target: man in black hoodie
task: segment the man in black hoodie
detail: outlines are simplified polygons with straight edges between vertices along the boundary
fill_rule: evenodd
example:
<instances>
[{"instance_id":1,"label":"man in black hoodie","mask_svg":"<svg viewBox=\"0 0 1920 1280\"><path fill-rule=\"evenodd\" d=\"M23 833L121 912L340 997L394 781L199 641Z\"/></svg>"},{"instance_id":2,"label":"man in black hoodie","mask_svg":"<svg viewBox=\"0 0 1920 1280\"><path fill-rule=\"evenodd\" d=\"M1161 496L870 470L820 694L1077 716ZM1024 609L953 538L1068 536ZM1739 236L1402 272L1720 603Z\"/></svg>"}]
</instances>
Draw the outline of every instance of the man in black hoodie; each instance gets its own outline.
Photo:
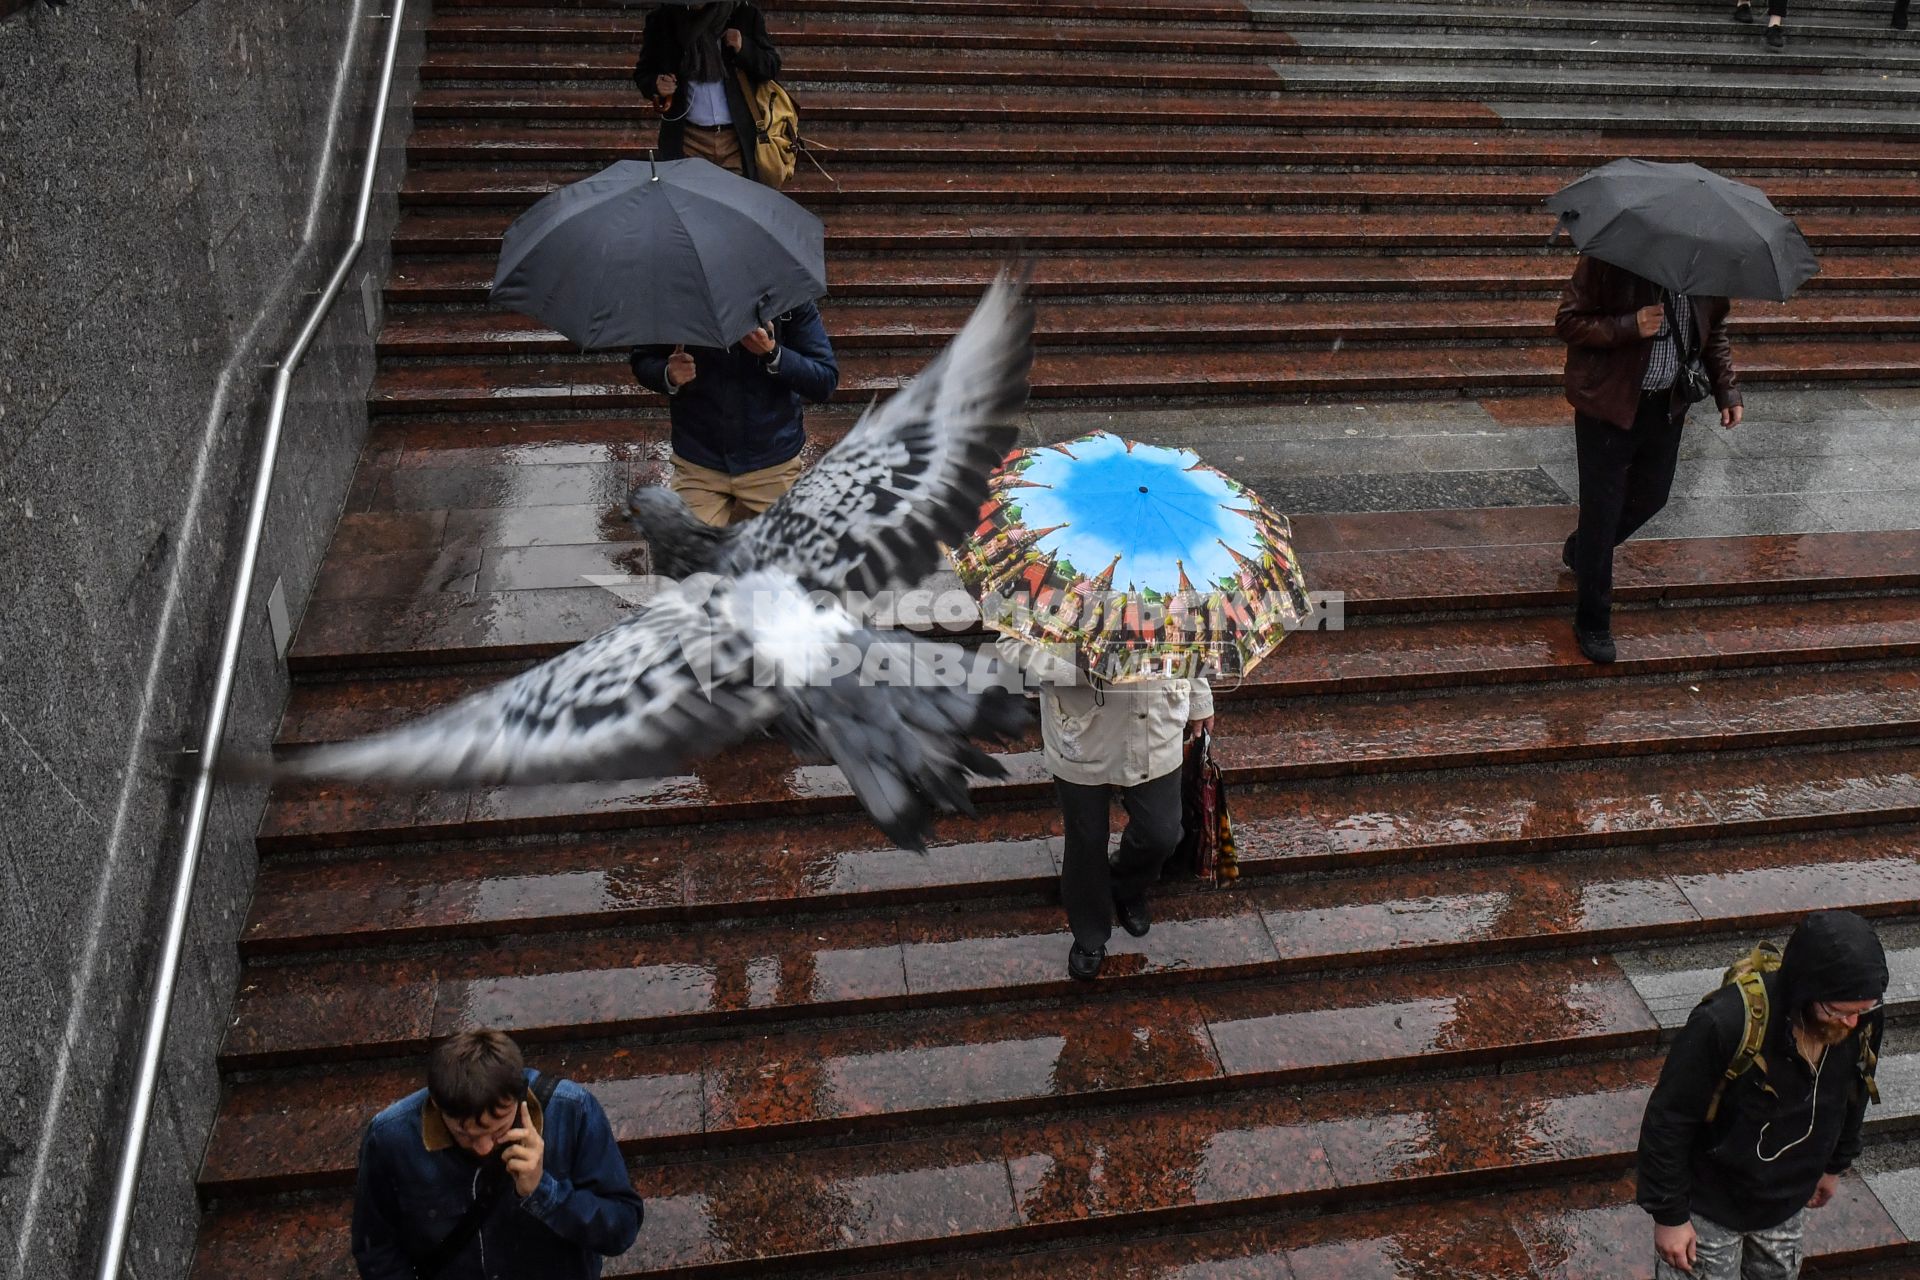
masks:
<instances>
[{"instance_id":1,"label":"man in black hoodie","mask_svg":"<svg viewBox=\"0 0 1920 1280\"><path fill-rule=\"evenodd\" d=\"M1867 1093L1865 1072L1879 1048L1883 1017L1880 1006L1889 978L1883 947L1867 922L1849 911L1814 912L1792 933L1778 970L1764 976L1768 1010L1765 1037L1752 1066L1727 1085L1709 1122L1714 1095L1743 1042L1748 1007L1737 986L1727 985L1698 1006L1675 1042L1646 1110L1639 1145L1637 1202L1655 1219L1656 1280L1793 1280L1799 1274L1806 1210L1826 1204L1859 1151Z\"/></svg>"}]
</instances>

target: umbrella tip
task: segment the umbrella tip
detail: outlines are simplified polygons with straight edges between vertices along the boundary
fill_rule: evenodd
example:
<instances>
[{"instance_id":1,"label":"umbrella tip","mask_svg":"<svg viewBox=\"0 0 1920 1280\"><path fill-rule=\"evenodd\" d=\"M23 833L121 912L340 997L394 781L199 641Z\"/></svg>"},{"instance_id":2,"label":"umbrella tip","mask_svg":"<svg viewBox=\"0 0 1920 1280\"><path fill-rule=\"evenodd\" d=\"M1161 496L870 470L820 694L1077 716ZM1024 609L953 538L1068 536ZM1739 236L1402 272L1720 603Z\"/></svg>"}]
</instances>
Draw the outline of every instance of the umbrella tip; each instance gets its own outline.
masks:
<instances>
[{"instance_id":1,"label":"umbrella tip","mask_svg":"<svg viewBox=\"0 0 1920 1280\"><path fill-rule=\"evenodd\" d=\"M657 168L657 163L654 150L648 149L648 155L650 170L650 181L658 182L659 178Z\"/></svg>"}]
</instances>

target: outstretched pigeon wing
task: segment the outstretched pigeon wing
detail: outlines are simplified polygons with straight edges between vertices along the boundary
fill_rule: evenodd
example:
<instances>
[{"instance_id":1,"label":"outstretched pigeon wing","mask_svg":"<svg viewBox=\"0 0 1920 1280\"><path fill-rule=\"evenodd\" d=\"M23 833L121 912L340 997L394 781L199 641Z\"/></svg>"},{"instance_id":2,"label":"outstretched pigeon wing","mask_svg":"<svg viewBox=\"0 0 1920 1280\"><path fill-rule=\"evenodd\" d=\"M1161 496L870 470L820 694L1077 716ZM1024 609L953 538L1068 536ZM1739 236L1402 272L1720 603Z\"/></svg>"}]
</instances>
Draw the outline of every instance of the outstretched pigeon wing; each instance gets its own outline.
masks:
<instances>
[{"instance_id":1,"label":"outstretched pigeon wing","mask_svg":"<svg viewBox=\"0 0 1920 1280\"><path fill-rule=\"evenodd\" d=\"M613 627L509 681L399 728L354 741L311 748L282 763L286 774L442 785L592 781L650 777L678 772L691 759L712 754L777 716L782 704L779 690L754 686L752 674L754 636L736 624L724 598L707 594L712 583L696 579L670 588Z\"/></svg>"},{"instance_id":2,"label":"outstretched pigeon wing","mask_svg":"<svg viewBox=\"0 0 1920 1280\"><path fill-rule=\"evenodd\" d=\"M883 404L865 413L852 430L762 516L739 527L725 560L734 573L761 567L785 569L811 589L875 592L916 583L940 564L940 544L956 545L972 532L988 492L989 476L1015 445L1019 430L1015 415L1026 401L1031 360L1032 314L1019 286L1003 277L995 282L952 343L923 372Z\"/></svg>"}]
</instances>

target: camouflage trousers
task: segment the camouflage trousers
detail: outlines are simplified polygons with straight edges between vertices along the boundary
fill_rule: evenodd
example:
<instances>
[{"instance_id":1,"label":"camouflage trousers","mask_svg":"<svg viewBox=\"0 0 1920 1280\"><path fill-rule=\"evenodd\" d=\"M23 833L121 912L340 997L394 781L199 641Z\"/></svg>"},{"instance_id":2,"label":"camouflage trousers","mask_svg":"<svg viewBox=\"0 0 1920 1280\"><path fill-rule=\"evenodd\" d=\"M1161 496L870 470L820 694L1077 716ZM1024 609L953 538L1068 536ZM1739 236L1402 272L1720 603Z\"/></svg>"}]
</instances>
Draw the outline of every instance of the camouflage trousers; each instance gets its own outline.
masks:
<instances>
[{"instance_id":1,"label":"camouflage trousers","mask_svg":"<svg viewBox=\"0 0 1920 1280\"><path fill-rule=\"evenodd\" d=\"M1786 1222L1766 1230L1738 1233L1696 1215L1691 1219L1697 1236L1697 1260L1691 1275L1657 1261L1654 1280L1798 1280L1803 1258L1803 1237L1808 1210L1802 1209Z\"/></svg>"}]
</instances>

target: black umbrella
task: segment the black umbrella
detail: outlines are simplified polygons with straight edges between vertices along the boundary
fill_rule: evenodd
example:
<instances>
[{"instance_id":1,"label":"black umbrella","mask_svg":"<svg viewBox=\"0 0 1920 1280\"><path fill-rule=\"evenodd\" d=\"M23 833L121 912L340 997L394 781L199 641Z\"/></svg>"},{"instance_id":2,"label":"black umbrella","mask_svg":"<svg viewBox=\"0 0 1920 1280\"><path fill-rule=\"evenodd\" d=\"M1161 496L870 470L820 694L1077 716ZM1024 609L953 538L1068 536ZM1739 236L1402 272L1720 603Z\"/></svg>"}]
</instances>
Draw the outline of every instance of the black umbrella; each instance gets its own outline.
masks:
<instances>
[{"instance_id":1,"label":"black umbrella","mask_svg":"<svg viewBox=\"0 0 1920 1280\"><path fill-rule=\"evenodd\" d=\"M657 344L728 347L768 319L826 293L824 228L816 216L773 189L698 159L662 162L626 160L548 195L513 222L505 235L491 293L492 301L537 318L586 350Z\"/></svg>"},{"instance_id":2,"label":"black umbrella","mask_svg":"<svg viewBox=\"0 0 1920 1280\"><path fill-rule=\"evenodd\" d=\"M1548 199L1547 208L1559 214L1578 251L1636 273L1676 293L1784 301L1818 270L1818 262L1800 230L1757 189L1690 163L1673 164L1621 159L1586 174Z\"/></svg>"}]
</instances>

